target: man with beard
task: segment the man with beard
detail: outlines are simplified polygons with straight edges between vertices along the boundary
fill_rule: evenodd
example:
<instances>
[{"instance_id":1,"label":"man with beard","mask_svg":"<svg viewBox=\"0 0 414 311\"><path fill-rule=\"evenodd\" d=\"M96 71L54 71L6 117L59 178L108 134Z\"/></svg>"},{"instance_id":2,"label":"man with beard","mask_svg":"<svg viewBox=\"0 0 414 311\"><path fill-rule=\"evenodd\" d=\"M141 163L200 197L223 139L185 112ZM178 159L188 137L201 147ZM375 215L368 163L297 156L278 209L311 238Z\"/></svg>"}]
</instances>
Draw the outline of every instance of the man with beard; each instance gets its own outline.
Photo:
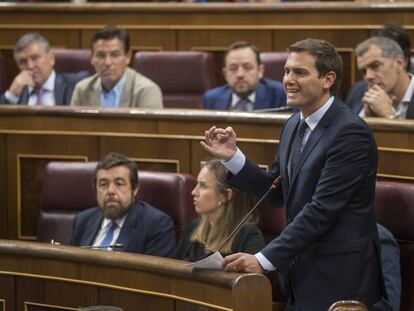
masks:
<instances>
[{"instance_id":1,"label":"man with beard","mask_svg":"<svg viewBox=\"0 0 414 311\"><path fill-rule=\"evenodd\" d=\"M227 84L223 86L215 88L206 92L204 96L204 108L207 109L245 111L260 109L278 108L286 105L286 96L284 92L282 83L265 78L263 78L264 70L264 66L261 62L260 57L260 53L256 47L246 42L241 41L233 43L227 50L224 59L225 65L222 71Z\"/></svg>"},{"instance_id":2,"label":"man with beard","mask_svg":"<svg viewBox=\"0 0 414 311\"><path fill-rule=\"evenodd\" d=\"M356 47L357 65L366 83L366 87L353 90L348 97L346 103L353 111L358 112L361 117L378 117L394 119L414 119L414 81L412 74L407 72L407 62L405 59L403 51L396 41L383 37L372 37L362 42Z\"/></svg>"},{"instance_id":3,"label":"man with beard","mask_svg":"<svg viewBox=\"0 0 414 311\"><path fill-rule=\"evenodd\" d=\"M94 173L93 184L97 194L97 200L99 207L92 208L79 213L75 218L71 240L71 244L77 246L93 246L121 251L138 253L156 256L170 257L175 246L175 235L173 223L170 217L147 203L135 199L139 189L138 182L138 173L136 164L123 155L116 153L110 153L98 163Z\"/></svg>"}]
</instances>

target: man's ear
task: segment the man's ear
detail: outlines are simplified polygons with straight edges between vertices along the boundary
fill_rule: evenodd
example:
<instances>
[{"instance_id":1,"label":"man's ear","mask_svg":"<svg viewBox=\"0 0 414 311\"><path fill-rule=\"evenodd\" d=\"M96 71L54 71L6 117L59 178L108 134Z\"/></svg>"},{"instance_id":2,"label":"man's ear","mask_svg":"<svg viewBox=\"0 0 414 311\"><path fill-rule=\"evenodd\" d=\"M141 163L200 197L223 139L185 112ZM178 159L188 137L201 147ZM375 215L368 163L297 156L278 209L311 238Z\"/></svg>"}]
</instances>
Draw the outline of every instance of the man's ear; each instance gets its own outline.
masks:
<instances>
[{"instance_id":1,"label":"man's ear","mask_svg":"<svg viewBox=\"0 0 414 311\"><path fill-rule=\"evenodd\" d=\"M134 191L133 190L134 198L136 198L140 188L140 187L139 183L138 185Z\"/></svg>"},{"instance_id":2,"label":"man's ear","mask_svg":"<svg viewBox=\"0 0 414 311\"><path fill-rule=\"evenodd\" d=\"M260 64L258 68L259 74L259 79L262 79L263 77L265 72L265 68L264 64Z\"/></svg>"},{"instance_id":3,"label":"man's ear","mask_svg":"<svg viewBox=\"0 0 414 311\"><path fill-rule=\"evenodd\" d=\"M335 82L337 77L335 72L331 71L330 71L323 77L324 81L323 84L323 88L329 90L331 87Z\"/></svg>"}]
</instances>

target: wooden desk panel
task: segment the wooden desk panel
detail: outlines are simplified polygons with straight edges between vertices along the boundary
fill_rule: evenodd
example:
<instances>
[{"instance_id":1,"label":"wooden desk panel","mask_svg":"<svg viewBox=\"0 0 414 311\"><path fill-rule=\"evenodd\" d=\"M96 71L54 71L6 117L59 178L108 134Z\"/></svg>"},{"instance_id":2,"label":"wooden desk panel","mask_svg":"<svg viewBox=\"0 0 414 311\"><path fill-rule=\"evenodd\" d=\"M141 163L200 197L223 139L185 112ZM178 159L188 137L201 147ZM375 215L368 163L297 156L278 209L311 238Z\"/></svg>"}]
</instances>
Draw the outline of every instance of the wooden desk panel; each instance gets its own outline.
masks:
<instances>
[{"instance_id":1,"label":"wooden desk panel","mask_svg":"<svg viewBox=\"0 0 414 311\"><path fill-rule=\"evenodd\" d=\"M138 305L140 310L190 310L179 307L186 304L192 306L192 311L196 307L207 307L207 310L264 311L271 311L271 284L264 275L227 273L216 271L194 271L185 266L186 262L169 259L135 254L81 249L77 247L50 245L39 243L1 240L0 245L0 284L9 286L0 286L0 299L5 299L7 304L17 304L17 310L24 310L24 302L30 311L34 307L38 310L48 310L46 306L58 308L72 308L76 310L81 306L104 304L121 306L126 311L136 311ZM15 298L9 294L14 288Z\"/></svg>"}]
</instances>

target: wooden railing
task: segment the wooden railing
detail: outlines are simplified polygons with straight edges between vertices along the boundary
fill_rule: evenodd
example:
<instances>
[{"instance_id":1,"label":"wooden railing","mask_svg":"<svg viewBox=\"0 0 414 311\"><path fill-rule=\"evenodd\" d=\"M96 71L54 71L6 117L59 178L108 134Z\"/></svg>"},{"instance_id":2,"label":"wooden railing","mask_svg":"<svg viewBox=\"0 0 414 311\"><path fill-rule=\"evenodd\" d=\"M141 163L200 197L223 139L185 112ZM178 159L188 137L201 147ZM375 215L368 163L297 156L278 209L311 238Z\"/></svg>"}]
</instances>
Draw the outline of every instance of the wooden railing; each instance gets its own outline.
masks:
<instances>
[{"instance_id":1,"label":"wooden railing","mask_svg":"<svg viewBox=\"0 0 414 311\"><path fill-rule=\"evenodd\" d=\"M63 310L77 310L81 307L96 305L109 305L121 307L126 311L145 310L183 311L196 310L272 311L272 307L270 282L265 275L228 273L217 271L194 271L182 261L143 255L84 249L76 247L45 244L34 242L25 242L9 240L0 240L0 310L38 311Z\"/></svg>"}]
</instances>

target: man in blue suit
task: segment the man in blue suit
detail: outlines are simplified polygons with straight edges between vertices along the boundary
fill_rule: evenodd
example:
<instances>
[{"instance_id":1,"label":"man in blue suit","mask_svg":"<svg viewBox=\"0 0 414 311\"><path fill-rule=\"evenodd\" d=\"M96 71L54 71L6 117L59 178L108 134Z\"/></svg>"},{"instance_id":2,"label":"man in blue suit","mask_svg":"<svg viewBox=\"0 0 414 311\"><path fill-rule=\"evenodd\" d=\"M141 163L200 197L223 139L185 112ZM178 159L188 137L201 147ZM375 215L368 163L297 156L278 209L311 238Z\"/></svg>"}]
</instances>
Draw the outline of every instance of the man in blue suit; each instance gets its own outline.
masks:
<instances>
[{"instance_id":1,"label":"man in blue suit","mask_svg":"<svg viewBox=\"0 0 414 311\"><path fill-rule=\"evenodd\" d=\"M213 127L206 131L206 141L202 143L203 147L214 156L223 159L231 173L229 177L231 183L240 189L254 193L261 198L271 186L276 177L281 176L280 190L267 197L273 203L283 202L286 209L286 228L260 252L255 255L240 253L226 256L223 266L228 271L263 273L267 271L276 270L286 275L289 282L289 296L287 310L314 311L327 310L331 304L339 300L357 299L372 309L385 293L381 269L378 234L374 214L374 197L377 163L377 147L371 131L364 121L349 110L335 95L343 75L342 60L334 47L324 40L308 39L294 43L288 48L289 54L285 67L284 83L288 106L299 108L300 112L290 117L282 129L278 153L270 171L266 172L245 157L236 145L236 135L231 127L224 129Z\"/></svg>"},{"instance_id":2,"label":"man in blue suit","mask_svg":"<svg viewBox=\"0 0 414 311\"><path fill-rule=\"evenodd\" d=\"M247 111L262 109L278 108L286 105L286 96L284 92L282 83L265 78L263 78L264 66L261 62L259 52L255 46L243 41L232 44L227 50L224 59L225 65L222 71L227 84L207 91L204 96L204 109L226 110Z\"/></svg>"},{"instance_id":3,"label":"man in blue suit","mask_svg":"<svg viewBox=\"0 0 414 311\"><path fill-rule=\"evenodd\" d=\"M138 173L136 164L123 155L116 153L111 153L98 163L95 171L93 183L97 193L97 200L99 207L89 209L78 214L75 218L71 240L71 245L80 246L94 246L100 248L158 256L170 257L175 247L175 233L173 223L170 217L145 202L135 200L139 188L138 183Z\"/></svg>"}]
</instances>

